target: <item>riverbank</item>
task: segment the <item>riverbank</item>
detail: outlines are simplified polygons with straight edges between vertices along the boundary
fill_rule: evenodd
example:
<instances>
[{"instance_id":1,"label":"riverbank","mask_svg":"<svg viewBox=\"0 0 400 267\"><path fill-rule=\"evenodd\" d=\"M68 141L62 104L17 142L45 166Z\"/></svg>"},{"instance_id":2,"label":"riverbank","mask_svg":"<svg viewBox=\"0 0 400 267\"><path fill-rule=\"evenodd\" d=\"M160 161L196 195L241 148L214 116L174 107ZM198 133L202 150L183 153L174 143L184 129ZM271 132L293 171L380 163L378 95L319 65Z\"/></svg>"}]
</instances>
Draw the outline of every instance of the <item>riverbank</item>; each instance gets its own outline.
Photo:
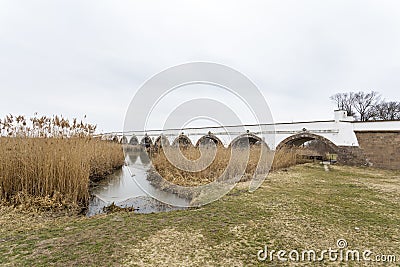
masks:
<instances>
[{"instance_id":1,"label":"riverbank","mask_svg":"<svg viewBox=\"0 0 400 267\"><path fill-rule=\"evenodd\" d=\"M336 248L337 239L345 239L350 249L368 249L377 254L391 254L400 256L400 173L369 168L358 168L342 166L331 166L329 171L316 164L306 164L292 167L285 171L278 171L271 173L261 187L253 193L247 192L247 183L240 183L237 188L219 200L201 208L152 214L137 214L123 211L91 217L50 213L17 212L8 207L0 207L0 264L5 266L24 265L46 266L50 265L65 266L77 265L116 266L183 266L252 266L269 264L257 261L257 252L267 246L271 249L314 249L318 250Z\"/></svg>"}]
</instances>

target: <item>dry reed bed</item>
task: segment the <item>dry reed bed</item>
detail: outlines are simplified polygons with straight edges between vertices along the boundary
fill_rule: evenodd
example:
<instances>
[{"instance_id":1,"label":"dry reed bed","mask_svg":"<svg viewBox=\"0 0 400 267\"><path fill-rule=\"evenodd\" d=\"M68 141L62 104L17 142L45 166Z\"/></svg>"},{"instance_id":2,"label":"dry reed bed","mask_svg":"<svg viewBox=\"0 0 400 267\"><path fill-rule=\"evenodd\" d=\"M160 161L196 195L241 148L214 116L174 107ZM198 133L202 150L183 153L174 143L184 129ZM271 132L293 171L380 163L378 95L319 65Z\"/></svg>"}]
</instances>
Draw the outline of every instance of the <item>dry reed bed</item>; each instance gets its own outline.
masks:
<instances>
[{"instance_id":1,"label":"dry reed bed","mask_svg":"<svg viewBox=\"0 0 400 267\"><path fill-rule=\"evenodd\" d=\"M0 202L10 204L24 208L47 209L51 210L68 208L81 209L87 205L89 197L89 185L91 180L95 180L105 176L113 170L123 165L124 159L121 145L90 137L96 126L79 122L75 119L70 122L66 119L57 117L50 118L44 117L27 120L22 116L14 117L10 115L0 122L1 135L0 140Z\"/></svg>"},{"instance_id":2,"label":"dry reed bed","mask_svg":"<svg viewBox=\"0 0 400 267\"><path fill-rule=\"evenodd\" d=\"M169 182L176 185L185 186L196 186L211 183L223 175L227 178L242 174L241 170L246 169L241 180L244 181L249 180L254 174L256 170L260 173L267 173L268 169L275 170L289 167L299 163L297 155L300 154L301 148L282 148L274 153L270 152L264 157L260 158L261 150L259 146L252 146L247 160L247 154L239 151L234 152L234 155L231 159L231 149L222 147L218 147L213 161L208 167L200 171L190 171L190 161L187 162L188 166L181 168L176 168L170 161L171 158L178 157L178 155L172 153L167 156L162 150L152 156L152 162L157 173ZM198 148L192 147L181 149L182 154L188 159L193 161L198 160L201 154ZM150 178L154 181L158 180L153 177ZM261 168L257 169L259 162ZM215 153L210 150L209 153ZM154 176L153 172L150 176ZM206 149L205 154L208 152Z\"/></svg>"},{"instance_id":3,"label":"dry reed bed","mask_svg":"<svg viewBox=\"0 0 400 267\"><path fill-rule=\"evenodd\" d=\"M88 186L91 178L96 179L104 176L114 169L123 165L123 153L120 145L91 138L71 138L67 139L53 138L8 138L2 137L0 141L0 198L11 204L18 205L38 204L43 203L39 206L63 205L86 206L89 196Z\"/></svg>"}]
</instances>

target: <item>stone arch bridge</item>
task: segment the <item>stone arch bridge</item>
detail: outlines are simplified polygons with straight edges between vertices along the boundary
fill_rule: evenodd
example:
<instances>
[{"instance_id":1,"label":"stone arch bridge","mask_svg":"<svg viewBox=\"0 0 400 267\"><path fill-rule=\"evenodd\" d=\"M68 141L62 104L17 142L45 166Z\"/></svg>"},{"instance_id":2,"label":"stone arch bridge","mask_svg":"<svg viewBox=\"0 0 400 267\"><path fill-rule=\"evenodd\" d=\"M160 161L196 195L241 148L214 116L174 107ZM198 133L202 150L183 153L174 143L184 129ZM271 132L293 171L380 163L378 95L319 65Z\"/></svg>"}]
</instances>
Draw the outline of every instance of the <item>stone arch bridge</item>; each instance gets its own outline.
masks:
<instances>
[{"instance_id":1,"label":"stone arch bridge","mask_svg":"<svg viewBox=\"0 0 400 267\"><path fill-rule=\"evenodd\" d=\"M311 121L287 123L266 124L268 131L261 131L258 125L229 126L219 127L188 128L177 130L169 130L165 131L151 130L145 133L141 132L113 133L103 135L104 138L128 144L149 146L176 145L197 146L210 142L227 147L240 143L244 140L248 140L250 144L265 143L271 150L277 150L284 146L299 146L308 141L317 140L327 145L331 151L338 155L338 162L351 165L366 165L391 169L400 169L400 121L381 121L355 122L352 117L348 117L345 111L335 111L335 119L324 121Z\"/></svg>"}]
</instances>

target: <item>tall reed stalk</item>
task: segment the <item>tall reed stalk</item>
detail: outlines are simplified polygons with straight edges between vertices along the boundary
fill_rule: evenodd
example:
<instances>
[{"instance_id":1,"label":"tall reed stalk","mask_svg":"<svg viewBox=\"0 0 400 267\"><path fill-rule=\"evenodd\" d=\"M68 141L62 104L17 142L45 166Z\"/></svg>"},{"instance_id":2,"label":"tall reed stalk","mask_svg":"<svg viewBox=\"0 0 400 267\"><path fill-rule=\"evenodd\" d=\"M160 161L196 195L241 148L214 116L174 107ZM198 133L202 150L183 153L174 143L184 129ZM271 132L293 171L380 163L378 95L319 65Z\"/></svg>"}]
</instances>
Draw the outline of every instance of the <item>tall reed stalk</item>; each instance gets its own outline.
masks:
<instances>
[{"instance_id":1,"label":"tall reed stalk","mask_svg":"<svg viewBox=\"0 0 400 267\"><path fill-rule=\"evenodd\" d=\"M87 204L89 196L89 184L91 179L98 179L109 173L116 168L122 166L124 160L122 148L119 144L90 137L96 126L74 121L70 124L68 120L55 117L51 119L44 117L31 119L30 126L23 116L14 117L10 115L0 122L0 128L3 136L0 136L0 200L16 205L27 205L34 202L44 202L49 206L71 206L82 207Z\"/></svg>"},{"instance_id":2,"label":"tall reed stalk","mask_svg":"<svg viewBox=\"0 0 400 267\"><path fill-rule=\"evenodd\" d=\"M236 175L241 174L241 170L245 167L245 171L242 177L242 181L250 179L257 170L260 173L266 173L269 169L273 171L295 165L298 161L298 156L300 148L282 148L274 153L270 152L260 160L261 147L257 146L252 146L247 159L242 158L247 157L247 153L233 153L234 156L231 157L231 148L218 147L213 162L207 167L200 171L194 172L190 171L190 161L187 161L187 165L182 168L175 167L171 162L175 162L174 157L179 157L173 153L168 153L168 158L163 150L153 155L152 162L154 167L159 174L168 181L178 185L187 186L194 186L206 184L214 181L220 177L225 172L226 177L232 177ZM180 150L185 157L190 160L197 160L201 155L199 149L194 147L189 147ZM215 152L205 150L205 153L213 153ZM242 165L245 161L245 166Z\"/></svg>"}]
</instances>

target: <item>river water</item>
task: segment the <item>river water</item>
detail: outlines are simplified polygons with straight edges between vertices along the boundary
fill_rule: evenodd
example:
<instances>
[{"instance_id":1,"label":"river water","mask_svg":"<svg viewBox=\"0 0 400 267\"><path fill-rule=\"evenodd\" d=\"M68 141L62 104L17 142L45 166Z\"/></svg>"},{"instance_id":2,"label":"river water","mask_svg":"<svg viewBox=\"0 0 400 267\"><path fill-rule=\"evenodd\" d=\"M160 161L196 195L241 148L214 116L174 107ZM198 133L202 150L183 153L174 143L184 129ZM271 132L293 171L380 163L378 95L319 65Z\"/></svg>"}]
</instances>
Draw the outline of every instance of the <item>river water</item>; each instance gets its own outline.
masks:
<instances>
[{"instance_id":1,"label":"river water","mask_svg":"<svg viewBox=\"0 0 400 267\"><path fill-rule=\"evenodd\" d=\"M147 156L144 151L133 151L126 155L125 161L126 165L107 177L91 189L91 198L89 204L87 215L92 216L98 214L103 213L103 208L113 203L120 207L131 207L135 208L137 213L144 213L161 212L182 209L181 207L188 206L189 202L187 199L180 198L175 194L159 190L151 184L147 179L147 171L150 167L150 163ZM156 200L161 195L163 199L167 198L169 203L173 203L175 205L169 205Z\"/></svg>"}]
</instances>

